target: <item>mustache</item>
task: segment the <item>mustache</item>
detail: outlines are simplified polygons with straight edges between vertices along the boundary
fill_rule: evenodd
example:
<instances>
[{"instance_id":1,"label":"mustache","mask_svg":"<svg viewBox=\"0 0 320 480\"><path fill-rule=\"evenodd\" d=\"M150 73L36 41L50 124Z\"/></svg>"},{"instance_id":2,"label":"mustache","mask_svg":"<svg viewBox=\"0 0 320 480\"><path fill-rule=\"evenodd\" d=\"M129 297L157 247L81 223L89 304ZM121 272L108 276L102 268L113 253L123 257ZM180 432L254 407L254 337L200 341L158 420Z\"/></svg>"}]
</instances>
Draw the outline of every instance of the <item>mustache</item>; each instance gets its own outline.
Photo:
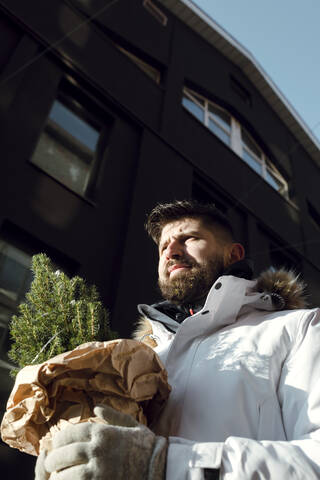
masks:
<instances>
[{"instance_id":1,"label":"mustache","mask_svg":"<svg viewBox=\"0 0 320 480\"><path fill-rule=\"evenodd\" d=\"M181 264L185 265L189 267L193 267L198 265L198 263L194 260L184 257L180 257L182 258L169 260L166 266L166 270L175 265Z\"/></svg>"}]
</instances>

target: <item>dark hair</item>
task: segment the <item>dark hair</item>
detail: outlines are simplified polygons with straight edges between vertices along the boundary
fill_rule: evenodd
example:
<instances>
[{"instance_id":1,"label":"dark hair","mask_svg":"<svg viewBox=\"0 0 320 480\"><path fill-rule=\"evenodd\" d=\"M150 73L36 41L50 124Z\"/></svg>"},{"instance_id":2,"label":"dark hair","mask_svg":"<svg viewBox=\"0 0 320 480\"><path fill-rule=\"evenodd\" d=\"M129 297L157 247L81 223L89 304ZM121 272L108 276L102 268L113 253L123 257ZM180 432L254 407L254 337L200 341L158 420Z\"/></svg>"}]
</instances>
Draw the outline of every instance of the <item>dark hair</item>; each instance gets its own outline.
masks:
<instances>
[{"instance_id":1,"label":"dark hair","mask_svg":"<svg viewBox=\"0 0 320 480\"><path fill-rule=\"evenodd\" d=\"M158 204L155 206L148 216L145 225L147 231L156 244L159 244L160 239L163 227L168 223L185 217L196 218L201 218L206 226L215 228L215 233L225 241L233 241L233 233L232 228L228 220L217 208L213 203L207 204L203 204L193 199L188 200L176 200L170 203Z\"/></svg>"}]
</instances>

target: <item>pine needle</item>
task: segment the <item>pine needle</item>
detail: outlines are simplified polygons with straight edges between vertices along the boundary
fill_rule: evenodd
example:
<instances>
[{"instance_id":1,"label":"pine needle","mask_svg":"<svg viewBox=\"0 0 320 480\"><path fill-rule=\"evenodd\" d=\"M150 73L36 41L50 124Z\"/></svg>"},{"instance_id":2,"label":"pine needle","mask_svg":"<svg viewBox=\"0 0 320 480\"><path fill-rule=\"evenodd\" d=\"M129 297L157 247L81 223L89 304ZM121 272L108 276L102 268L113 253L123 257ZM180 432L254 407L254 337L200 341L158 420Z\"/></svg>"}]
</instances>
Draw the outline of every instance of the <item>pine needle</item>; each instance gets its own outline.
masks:
<instances>
[{"instance_id":1,"label":"pine needle","mask_svg":"<svg viewBox=\"0 0 320 480\"><path fill-rule=\"evenodd\" d=\"M10 359L21 368L34 362L42 363L55 355L71 350L77 346L90 341L104 341L116 338L117 334L110 329L108 313L101 302L96 287L87 285L84 279L77 276L70 279L67 275L60 271L55 269L51 261L45 254L41 253L32 258L32 269L34 276L30 289L26 296L26 301L19 305L19 315L13 315L10 325L10 332L13 342L9 355ZM13 377L17 374L18 369L13 369L11 373Z\"/></svg>"}]
</instances>

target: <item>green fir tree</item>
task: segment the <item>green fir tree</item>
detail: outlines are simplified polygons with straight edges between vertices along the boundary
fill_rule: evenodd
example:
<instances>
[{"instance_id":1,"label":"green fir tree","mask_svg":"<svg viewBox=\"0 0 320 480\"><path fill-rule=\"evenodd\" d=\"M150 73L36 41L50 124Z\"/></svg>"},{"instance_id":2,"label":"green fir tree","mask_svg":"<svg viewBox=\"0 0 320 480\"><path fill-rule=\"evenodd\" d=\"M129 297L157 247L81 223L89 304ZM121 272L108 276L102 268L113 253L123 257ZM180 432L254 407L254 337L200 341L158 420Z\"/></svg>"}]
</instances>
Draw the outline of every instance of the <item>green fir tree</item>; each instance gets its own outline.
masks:
<instances>
[{"instance_id":1,"label":"green fir tree","mask_svg":"<svg viewBox=\"0 0 320 480\"><path fill-rule=\"evenodd\" d=\"M71 350L85 342L110 340L116 338L116 333L109 328L108 313L99 299L99 295L95 286L88 286L82 278L77 276L70 278L63 272L55 269L49 258L44 253L33 256L31 269L35 275L29 291L26 295L26 301L19 306L19 315L11 318L10 333L14 343L9 353L9 358L21 368L27 365L41 363L61 353ZM19 369L13 369L12 376L16 375Z\"/></svg>"}]
</instances>

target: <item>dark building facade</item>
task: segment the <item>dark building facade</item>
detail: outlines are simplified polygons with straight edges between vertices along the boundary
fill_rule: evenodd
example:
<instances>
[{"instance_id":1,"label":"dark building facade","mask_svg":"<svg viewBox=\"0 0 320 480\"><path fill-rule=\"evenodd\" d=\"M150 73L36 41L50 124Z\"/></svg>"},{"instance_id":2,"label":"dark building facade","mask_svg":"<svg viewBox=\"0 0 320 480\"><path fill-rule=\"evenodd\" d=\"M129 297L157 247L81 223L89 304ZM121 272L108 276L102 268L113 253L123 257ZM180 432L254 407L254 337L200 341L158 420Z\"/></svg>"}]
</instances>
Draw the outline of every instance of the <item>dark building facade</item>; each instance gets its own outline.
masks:
<instances>
[{"instance_id":1,"label":"dark building facade","mask_svg":"<svg viewBox=\"0 0 320 480\"><path fill-rule=\"evenodd\" d=\"M143 230L146 213L158 202L190 197L213 202L231 219L237 238L246 245L247 254L254 262L256 274L268 266L294 268L308 284L310 305L320 304L320 194L320 152L318 143L250 54L192 3L186 0L64 0L40 1L0 0L0 132L2 157L0 183L0 246L1 408L3 413L12 383L8 374L10 366L6 353L9 344L7 323L30 285L30 257L37 252L46 252L58 266L71 275L77 274L96 284L106 305L110 309L113 327L122 336L128 336L137 317L135 304L153 302L159 297L156 287L156 249ZM0 461L17 477L23 470L24 478L32 478L33 460L1 444Z\"/></svg>"}]
</instances>

